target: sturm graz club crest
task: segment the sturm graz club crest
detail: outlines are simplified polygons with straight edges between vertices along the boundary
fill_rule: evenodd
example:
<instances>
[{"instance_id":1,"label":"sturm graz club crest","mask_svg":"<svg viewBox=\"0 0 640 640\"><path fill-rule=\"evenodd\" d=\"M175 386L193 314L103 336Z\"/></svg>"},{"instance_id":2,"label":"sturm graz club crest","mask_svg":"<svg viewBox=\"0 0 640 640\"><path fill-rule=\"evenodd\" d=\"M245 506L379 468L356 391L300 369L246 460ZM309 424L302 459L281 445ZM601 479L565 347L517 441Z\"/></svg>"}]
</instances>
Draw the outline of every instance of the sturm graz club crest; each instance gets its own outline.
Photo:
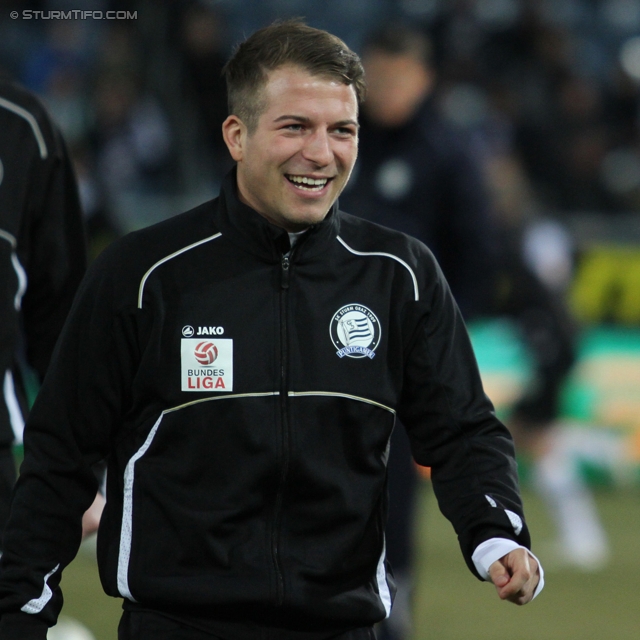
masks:
<instances>
[{"instance_id":1,"label":"sturm graz club crest","mask_svg":"<svg viewBox=\"0 0 640 640\"><path fill-rule=\"evenodd\" d=\"M367 357L371 359L375 356L374 352L380 341L381 332L379 320L373 312L365 306L357 304L350 304L342 307L333 316L330 326L330 335L339 357L362 358Z\"/></svg>"}]
</instances>

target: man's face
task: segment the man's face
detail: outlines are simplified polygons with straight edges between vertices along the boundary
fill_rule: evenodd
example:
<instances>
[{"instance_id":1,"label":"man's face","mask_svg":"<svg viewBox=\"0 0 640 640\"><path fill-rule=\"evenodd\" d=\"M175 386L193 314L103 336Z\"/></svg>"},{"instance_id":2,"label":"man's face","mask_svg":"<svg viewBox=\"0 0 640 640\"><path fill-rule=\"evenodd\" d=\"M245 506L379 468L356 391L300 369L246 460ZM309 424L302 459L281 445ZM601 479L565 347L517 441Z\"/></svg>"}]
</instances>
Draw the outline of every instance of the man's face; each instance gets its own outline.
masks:
<instances>
[{"instance_id":1,"label":"man's face","mask_svg":"<svg viewBox=\"0 0 640 640\"><path fill-rule=\"evenodd\" d=\"M433 82L433 74L425 65L410 54L392 54L374 49L365 53L363 60L367 81L367 96L364 106L367 116L374 122L383 127L395 128L407 124L431 90Z\"/></svg>"},{"instance_id":2,"label":"man's face","mask_svg":"<svg viewBox=\"0 0 640 640\"><path fill-rule=\"evenodd\" d=\"M323 220L347 182L357 157L358 135L358 106L354 88L327 77L312 75L300 67L287 65L270 72L264 91L266 107L260 116L255 130L249 133L242 121L232 114L223 124L223 133L232 156L236 163L239 198L274 224L289 231L298 231Z\"/></svg>"}]
</instances>

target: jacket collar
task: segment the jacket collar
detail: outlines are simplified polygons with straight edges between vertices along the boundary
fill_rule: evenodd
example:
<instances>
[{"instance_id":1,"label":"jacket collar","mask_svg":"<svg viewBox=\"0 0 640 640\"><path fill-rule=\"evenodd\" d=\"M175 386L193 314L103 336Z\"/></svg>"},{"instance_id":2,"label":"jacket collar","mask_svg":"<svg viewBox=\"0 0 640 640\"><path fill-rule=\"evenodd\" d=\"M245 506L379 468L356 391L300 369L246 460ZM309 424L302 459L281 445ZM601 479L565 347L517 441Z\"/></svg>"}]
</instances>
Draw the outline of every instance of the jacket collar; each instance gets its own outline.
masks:
<instances>
[{"instance_id":1,"label":"jacket collar","mask_svg":"<svg viewBox=\"0 0 640 640\"><path fill-rule=\"evenodd\" d=\"M223 179L215 218L220 231L243 249L268 261L279 262L283 254L290 250L289 237L285 230L274 225L254 210L240 201L237 194L236 170L235 166ZM296 261L302 261L318 254L325 250L328 243L338 235L339 217L336 201L323 221L311 227L296 243Z\"/></svg>"}]
</instances>

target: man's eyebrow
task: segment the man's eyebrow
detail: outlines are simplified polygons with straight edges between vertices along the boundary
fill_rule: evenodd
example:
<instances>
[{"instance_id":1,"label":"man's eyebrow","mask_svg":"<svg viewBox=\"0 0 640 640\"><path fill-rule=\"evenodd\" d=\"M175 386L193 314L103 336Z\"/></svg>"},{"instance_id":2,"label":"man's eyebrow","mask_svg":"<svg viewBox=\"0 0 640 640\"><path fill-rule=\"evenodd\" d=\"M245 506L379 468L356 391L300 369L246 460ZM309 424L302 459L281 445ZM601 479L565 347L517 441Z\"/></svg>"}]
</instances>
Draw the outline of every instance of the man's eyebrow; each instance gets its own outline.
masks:
<instances>
[{"instance_id":1,"label":"man's eyebrow","mask_svg":"<svg viewBox=\"0 0 640 640\"><path fill-rule=\"evenodd\" d=\"M304 116L292 115L282 115L275 119L273 123L277 123L282 121L291 120L305 124L309 124L312 120L309 118ZM359 129L361 127L357 121L350 119L346 119L335 123L331 126L338 127L349 125L354 126Z\"/></svg>"},{"instance_id":2,"label":"man's eyebrow","mask_svg":"<svg viewBox=\"0 0 640 640\"><path fill-rule=\"evenodd\" d=\"M307 123L311 121L308 117L292 115L282 115L274 120L274 122L279 122L285 120L292 120L300 122Z\"/></svg>"},{"instance_id":3,"label":"man's eyebrow","mask_svg":"<svg viewBox=\"0 0 640 640\"><path fill-rule=\"evenodd\" d=\"M334 126L338 126L339 127L349 125L355 126L359 130L360 126L358 122L354 120L350 119L346 119L348 120L344 120L334 123Z\"/></svg>"}]
</instances>

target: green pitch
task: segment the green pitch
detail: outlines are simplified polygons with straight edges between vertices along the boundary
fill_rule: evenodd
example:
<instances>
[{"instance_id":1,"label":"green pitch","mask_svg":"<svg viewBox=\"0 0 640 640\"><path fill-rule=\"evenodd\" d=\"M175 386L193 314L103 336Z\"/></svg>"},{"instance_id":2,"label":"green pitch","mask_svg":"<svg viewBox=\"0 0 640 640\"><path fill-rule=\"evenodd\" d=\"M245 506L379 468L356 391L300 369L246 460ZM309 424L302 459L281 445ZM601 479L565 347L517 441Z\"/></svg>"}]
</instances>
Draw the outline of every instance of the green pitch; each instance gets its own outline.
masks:
<instances>
[{"instance_id":1,"label":"green pitch","mask_svg":"<svg viewBox=\"0 0 640 640\"><path fill-rule=\"evenodd\" d=\"M600 573L583 573L561 567L550 548L553 532L547 513L537 497L528 490L524 490L525 509L534 541L534 551L545 567L546 587L537 599L525 607L516 607L497 598L491 585L478 582L470 576L461 559L452 527L436 510L434 497L429 487L424 487L422 498L424 502L418 529L420 552L418 563L419 583L415 600L416 631L413 640L635 640L640 632L640 609L634 587L640 574L640 547L637 543L640 520L640 493L637 488L597 491L596 497L604 525L609 535L613 553L610 564Z\"/></svg>"}]
</instances>

